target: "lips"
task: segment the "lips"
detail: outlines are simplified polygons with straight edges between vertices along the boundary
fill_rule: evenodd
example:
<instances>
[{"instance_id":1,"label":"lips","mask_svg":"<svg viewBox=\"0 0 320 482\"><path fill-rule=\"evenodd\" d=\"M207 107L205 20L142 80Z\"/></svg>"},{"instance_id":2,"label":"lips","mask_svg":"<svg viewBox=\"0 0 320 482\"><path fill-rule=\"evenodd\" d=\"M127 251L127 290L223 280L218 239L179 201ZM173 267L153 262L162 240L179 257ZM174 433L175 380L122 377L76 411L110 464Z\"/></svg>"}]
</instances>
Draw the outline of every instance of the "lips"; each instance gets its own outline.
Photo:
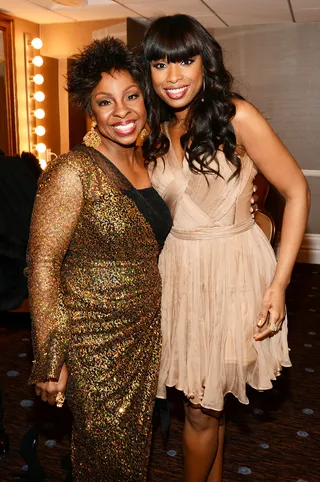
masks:
<instances>
[{"instance_id":1,"label":"lips","mask_svg":"<svg viewBox=\"0 0 320 482\"><path fill-rule=\"evenodd\" d=\"M188 86L182 86L184 87L168 88L164 89L168 97L172 99L179 99L183 98L186 93L188 89Z\"/></svg>"},{"instance_id":2,"label":"lips","mask_svg":"<svg viewBox=\"0 0 320 482\"><path fill-rule=\"evenodd\" d=\"M121 122L112 125L112 127L118 135L120 135L125 136L133 133L136 127L136 120L129 120Z\"/></svg>"}]
</instances>

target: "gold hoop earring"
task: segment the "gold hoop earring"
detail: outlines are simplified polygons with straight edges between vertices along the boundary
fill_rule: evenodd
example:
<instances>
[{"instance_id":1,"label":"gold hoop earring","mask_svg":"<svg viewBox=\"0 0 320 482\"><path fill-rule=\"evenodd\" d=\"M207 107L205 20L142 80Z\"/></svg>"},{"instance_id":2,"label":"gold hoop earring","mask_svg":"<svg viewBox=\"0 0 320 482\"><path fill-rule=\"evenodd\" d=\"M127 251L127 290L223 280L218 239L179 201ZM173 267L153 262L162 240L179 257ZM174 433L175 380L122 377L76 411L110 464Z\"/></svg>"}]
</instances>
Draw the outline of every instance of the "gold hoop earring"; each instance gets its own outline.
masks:
<instances>
[{"instance_id":1,"label":"gold hoop earring","mask_svg":"<svg viewBox=\"0 0 320 482\"><path fill-rule=\"evenodd\" d=\"M136 142L136 146L138 147L142 147L144 143L150 132L150 128L147 122L145 125L145 126L140 133L137 138Z\"/></svg>"},{"instance_id":2,"label":"gold hoop earring","mask_svg":"<svg viewBox=\"0 0 320 482\"><path fill-rule=\"evenodd\" d=\"M99 146L101 142L101 138L99 134L95 128L98 124L94 121L92 121L92 125L90 131L89 130L83 138L84 143L87 147L91 147L97 149Z\"/></svg>"}]
</instances>

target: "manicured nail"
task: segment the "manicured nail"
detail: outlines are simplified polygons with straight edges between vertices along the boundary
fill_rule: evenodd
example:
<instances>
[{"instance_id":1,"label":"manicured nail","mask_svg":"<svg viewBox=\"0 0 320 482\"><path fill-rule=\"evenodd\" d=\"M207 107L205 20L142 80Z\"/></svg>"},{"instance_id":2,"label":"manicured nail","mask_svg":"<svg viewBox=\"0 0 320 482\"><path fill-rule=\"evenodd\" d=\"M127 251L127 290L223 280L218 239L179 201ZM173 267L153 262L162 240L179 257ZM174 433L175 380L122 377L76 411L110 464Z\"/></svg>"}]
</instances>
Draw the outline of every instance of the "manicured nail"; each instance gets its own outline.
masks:
<instances>
[{"instance_id":1,"label":"manicured nail","mask_svg":"<svg viewBox=\"0 0 320 482\"><path fill-rule=\"evenodd\" d=\"M263 320L261 319L260 318L257 324L258 327L261 327L263 324Z\"/></svg>"}]
</instances>

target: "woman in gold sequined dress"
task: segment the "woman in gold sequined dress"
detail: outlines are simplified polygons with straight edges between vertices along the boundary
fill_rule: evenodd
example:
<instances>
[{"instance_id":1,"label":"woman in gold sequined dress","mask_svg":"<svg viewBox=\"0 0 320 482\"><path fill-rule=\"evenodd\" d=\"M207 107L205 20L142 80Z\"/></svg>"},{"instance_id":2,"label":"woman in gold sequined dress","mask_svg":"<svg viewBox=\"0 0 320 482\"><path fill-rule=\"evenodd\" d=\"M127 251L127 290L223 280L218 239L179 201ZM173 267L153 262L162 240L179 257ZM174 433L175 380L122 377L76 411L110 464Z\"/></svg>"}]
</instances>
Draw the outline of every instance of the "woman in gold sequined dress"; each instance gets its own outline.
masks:
<instances>
[{"instance_id":1,"label":"woman in gold sequined dress","mask_svg":"<svg viewBox=\"0 0 320 482\"><path fill-rule=\"evenodd\" d=\"M31 379L43 400L54 403L69 373L66 396L74 418L72 448L73 478L75 482L124 481L145 481L149 458L152 416L157 384L161 348L160 315L161 284L157 263L159 253L171 226L171 219L167 206L152 187L137 140L145 125L146 115L141 88L141 71L138 62L119 40L108 38L94 43L77 56L68 77L68 90L97 124L85 138L85 143L52 162L41 177L33 215L28 254L28 272L35 358Z\"/></svg>"}]
</instances>

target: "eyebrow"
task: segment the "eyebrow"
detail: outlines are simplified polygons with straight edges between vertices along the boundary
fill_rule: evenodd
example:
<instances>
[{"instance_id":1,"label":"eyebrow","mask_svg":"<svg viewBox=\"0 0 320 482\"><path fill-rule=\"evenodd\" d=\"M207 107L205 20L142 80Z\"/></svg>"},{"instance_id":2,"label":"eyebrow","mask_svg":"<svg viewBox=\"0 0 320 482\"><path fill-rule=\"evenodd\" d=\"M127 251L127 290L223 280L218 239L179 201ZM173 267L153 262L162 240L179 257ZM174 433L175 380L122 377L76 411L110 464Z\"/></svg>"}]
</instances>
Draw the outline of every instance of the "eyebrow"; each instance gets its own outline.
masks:
<instances>
[{"instance_id":1,"label":"eyebrow","mask_svg":"<svg viewBox=\"0 0 320 482\"><path fill-rule=\"evenodd\" d=\"M113 97L113 94L104 91L100 91L96 93L95 96L96 97L100 95L104 95L108 96ZM137 88L140 89L139 85L135 83L136 84L132 84L126 88L123 92L124 93L125 93L129 90L133 88Z\"/></svg>"}]
</instances>

